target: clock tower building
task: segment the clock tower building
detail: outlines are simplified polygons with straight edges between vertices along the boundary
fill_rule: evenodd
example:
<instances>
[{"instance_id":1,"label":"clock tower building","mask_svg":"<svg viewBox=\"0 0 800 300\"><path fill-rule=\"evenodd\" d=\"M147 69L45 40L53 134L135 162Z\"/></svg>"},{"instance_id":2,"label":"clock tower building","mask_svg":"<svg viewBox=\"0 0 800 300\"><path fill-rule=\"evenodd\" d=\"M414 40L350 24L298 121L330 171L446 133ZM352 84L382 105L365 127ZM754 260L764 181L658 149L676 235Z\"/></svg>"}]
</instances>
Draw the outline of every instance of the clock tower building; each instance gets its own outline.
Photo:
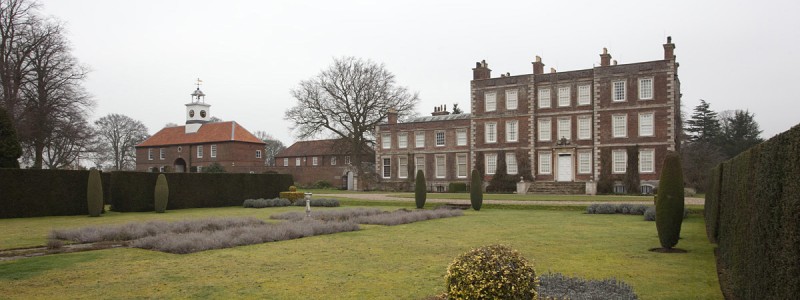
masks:
<instances>
[{"instance_id":1,"label":"clock tower building","mask_svg":"<svg viewBox=\"0 0 800 300\"><path fill-rule=\"evenodd\" d=\"M209 122L211 117L210 114L210 105L205 103L205 95L199 88L199 81L198 83L198 87L191 95L191 102L186 105L186 119L185 134L194 133L198 131L202 125Z\"/></svg>"}]
</instances>

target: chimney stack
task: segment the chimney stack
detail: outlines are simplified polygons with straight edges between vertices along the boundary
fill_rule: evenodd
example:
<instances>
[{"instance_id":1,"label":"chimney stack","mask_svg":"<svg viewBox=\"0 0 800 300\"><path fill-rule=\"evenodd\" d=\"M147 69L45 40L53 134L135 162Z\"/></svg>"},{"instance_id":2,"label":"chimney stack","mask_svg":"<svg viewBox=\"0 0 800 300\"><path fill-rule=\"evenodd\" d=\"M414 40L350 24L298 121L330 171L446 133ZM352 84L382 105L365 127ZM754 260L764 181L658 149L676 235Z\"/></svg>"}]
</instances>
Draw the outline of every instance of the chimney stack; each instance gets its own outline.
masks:
<instances>
[{"instance_id":1,"label":"chimney stack","mask_svg":"<svg viewBox=\"0 0 800 300\"><path fill-rule=\"evenodd\" d=\"M491 78L491 69L488 68L488 64L483 60L480 62L476 62L476 66L473 70L473 80L487 79Z\"/></svg>"},{"instance_id":2,"label":"chimney stack","mask_svg":"<svg viewBox=\"0 0 800 300\"><path fill-rule=\"evenodd\" d=\"M430 114L433 116L448 115L451 113L447 111L446 106L447 105L442 105L444 106L438 106L434 107L434 112Z\"/></svg>"},{"instance_id":3,"label":"chimney stack","mask_svg":"<svg viewBox=\"0 0 800 300\"><path fill-rule=\"evenodd\" d=\"M390 108L387 114L387 124L396 124L398 119L398 113L394 108Z\"/></svg>"},{"instance_id":4,"label":"chimney stack","mask_svg":"<svg viewBox=\"0 0 800 300\"><path fill-rule=\"evenodd\" d=\"M551 73L556 73L557 72L556 69L551 67L550 72Z\"/></svg>"},{"instance_id":5,"label":"chimney stack","mask_svg":"<svg viewBox=\"0 0 800 300\"><path fill-rule=\"evenodd\" d=\"M607 48L604 47L603 49L603 53L600 55L601 59L601 66L609 66L611 61L611 56L608 52Z\"/></svg>"},{"instance_id":6,"label":"chimney stack","mask_svg":"<svg viewBox=\"0 0 800 300\"><path fill-rule=\"evenodd\" d=\"M535 62L531 63L533 64L533 71L534 75L541 74L543 74L543 69L545 65L545 64L542 63L542 61L541 57L537 55L535 58Z\"/></svg>"},{"instance_id":7,"label":"chimney stack","mask_svg":"<svg viewBox=\"0 0 800 300\"><path fill-rule=\"evenodd\" d=\"M674 60L675 58L674 52L675 46L672 42L671 40L671 36L667 36L667 43L663 44L664 50L664 59L667 60Z\"/></svg>"}]
</instances>

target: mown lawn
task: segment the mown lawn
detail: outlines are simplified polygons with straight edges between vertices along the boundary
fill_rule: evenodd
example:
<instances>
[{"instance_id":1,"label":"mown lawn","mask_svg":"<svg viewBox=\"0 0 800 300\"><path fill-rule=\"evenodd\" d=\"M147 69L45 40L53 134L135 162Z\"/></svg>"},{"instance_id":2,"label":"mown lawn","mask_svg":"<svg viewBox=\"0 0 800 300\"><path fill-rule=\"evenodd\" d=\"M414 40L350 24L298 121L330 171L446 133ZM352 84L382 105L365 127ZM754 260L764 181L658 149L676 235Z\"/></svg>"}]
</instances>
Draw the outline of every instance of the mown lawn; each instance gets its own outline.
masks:
<instances>
[{"instance_id":1,"label":"mown lawn","mask_svg":"<svg viewBox=\"0 0 800 300\"><path fill-rule=\"evenodd\" d=\"M551 271L590 278L616 277L630 283L641 299L721 299L711 246L706 240L701 216L691 216L684 224L679 247L690 251L685 254L657 254L646 250L659 245L654 223L642 221L641 216L605 215L587 215L577 211L564 211L509 209L485 209L479 212L467 211L465 216L396 226L364 226L362 231L344 233L182 255L169 254L138 249L113 249L30 258L0 263L0 298L22 299L39 298L229 298L310 299L417 299L444 292L443 279L447 266L454 257L474 247L497 243L509 244L535 263L538 272ZM256 209L231 208L172 210L165 214L145 213L111 213L99 218L77 217L54 217L0 220L0 247L9 248L44 244L49 229L161 219L175 220L216 216L253 216L266 219L270 214L303 209L299 207Z\"/></svg>"},{"instance_id":2,"label":"mown lawn","mask_svg":"<svg viewBox=\"0 0 800 300\"><path fill-rule=\"evenodd\" d=\"M592 202L615 202L638 201L653 201L653 196L604 195L568 195L522 194L491 194L487 193L483 195L485 200L501 200L524 201L569 201ZM470 193L427 193L427 199L453 199L470 200ZM414 193L393 193L392 196L407 198L414 198Z\"/></svg>"}]
</instances>

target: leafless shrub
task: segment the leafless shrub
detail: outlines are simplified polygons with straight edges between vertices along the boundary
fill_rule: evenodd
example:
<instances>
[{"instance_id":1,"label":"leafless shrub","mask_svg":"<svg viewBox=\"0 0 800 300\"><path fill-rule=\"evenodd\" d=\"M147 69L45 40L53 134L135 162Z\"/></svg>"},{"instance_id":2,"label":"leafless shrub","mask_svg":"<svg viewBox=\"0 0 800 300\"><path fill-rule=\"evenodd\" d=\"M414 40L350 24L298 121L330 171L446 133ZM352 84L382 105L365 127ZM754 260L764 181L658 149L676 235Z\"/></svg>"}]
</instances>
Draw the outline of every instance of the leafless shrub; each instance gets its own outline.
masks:
<instances>
[{"instance_id":1,"label":"leafless shrub","mask_svg":"<svg viewBox=\"0 0 800 300\"><path fill-rule=\"evenodd\" d=\"M356 223L363 224L384 225L391 226L416 222L434 219L461 216L464 214L462 210L442 209L438 209L436 210L419 210L415 211L399 210L389 213L378 214L374 215L362 216L353 219Z\"/></svg>"},{"instance_id":2,"label":"leafless shrub","mask_svg":"<svg viewBox=\"0 0 800 300\"><path fill-rule=\"evenodd\" d=\"M331 199L320 198L316 199L310 199L310 203L309 203L311 207L339 207L340 205L339 201L336 199ZM299 200L291 204L291 205L296 206L305 206L306 204L304 200Z\"/></svg>"},{"instance_id":3,"label":"leafless shrub","mask_svg":"<svg viewBox=\"0 0 800 300\"><path fill-rule=\"evenodd\" d=\"M316 220L304 220L300 221L293 221L274 224L257 224L220 230L183 233L169 233L146 237L131 242L132 247L147 249L179 254L191 253L200 251L233 247L237 246L295 239L304 237L350 231L356 231L360 229L357 223L349 222L327 222Z\"/></svg>"},{"instance_id":4,"label":"leafless shrub","mask_svg":"<svg viewBox=\"0 0 800 300\"><path fill-rule=\"evenodd\" d=\"M80 243L90 243L102 241L127 241L167 233L183 233L224 230L224 229L254 225L265 224L264 221L254 218L214 218L212 219L203 219L174 222L154 221L143 223L131 223L115 226L87 227L78 229L58 230L53 230L50 235L53 239L68 240Z\"/></svg>"},{"instance_id":5,"label":"leafless shrub","mask_svg":"<svg viewBox=\"0 0 800 300\"><path fill-rule=\"evenodd\" d=\"M348 209L324 211L312 211L312 218L325 221L345 221L353 218L384 213L382 210L374 208L356 208L352 209ZM292 220L301 220L307 217L306 216L305 212L286 212L288 213L275 214L269 217L273 219Z\"/></svg>"},{"instance_id":6,"label":"leafless shrub","mask_svg":"<svg viewBox=\"0 0 800 300\"><path fill-rule=\"evenodd\" d=\"M57 239L49 238L46 244L47 249L50 250L56 250L61 249L64 245L63 241Z\"/></svg>"},{"instance_id":7,"label":"leafless shrub","mask_svg":"<svg viewBox=\"0 0 800 300\"><path fill-rule=\"evenodd\" d=\"M282 207L292 205L291 201L287 199L277 198L273 199L246 199L243 204L243 208L255 208L276 207Z\"/></svg>"}]
</instances>

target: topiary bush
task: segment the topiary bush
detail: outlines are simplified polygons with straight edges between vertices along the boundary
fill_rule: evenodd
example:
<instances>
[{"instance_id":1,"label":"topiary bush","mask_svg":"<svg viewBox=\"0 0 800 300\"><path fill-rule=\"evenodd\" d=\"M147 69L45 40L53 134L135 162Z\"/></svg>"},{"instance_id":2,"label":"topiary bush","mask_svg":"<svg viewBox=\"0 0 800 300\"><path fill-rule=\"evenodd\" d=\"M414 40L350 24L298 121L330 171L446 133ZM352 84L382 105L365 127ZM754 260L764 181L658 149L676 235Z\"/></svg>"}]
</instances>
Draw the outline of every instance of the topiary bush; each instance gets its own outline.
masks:
<instances>
[{"instance_id":1,"label":"topiary bush","mask_svg":"<svg viewBox=\"0 0 800 300\"><path fill-rule=\"evenodd\" d=\"M445 277L446 287L449 298L454 299L537 299L538 281L533 264L523 257L516 250L504 245L492 245L478 248L458 256L449 266Z\"/></svg>"},{"instance_id":2,"label":"topiary bush","mask_svg":"<svg viewBox=\"0 0 800 300\"><path fill-rule=\"evenodd\" d=\"M163 213L166 211L169 197L169 189L165 174L159 174L158 179L157 177L154 193L154 208L157 213Z\"/></svg>"},{"instance_id":3,"label":"topiary bush","mask_svg":"<svg viewBox=\"0 0 800 300\"><path fill-rule=\"evenodd\" d=\"M479 170L475 169L471 173L470 196L471 205L474 210L479 211L482 205L483 197L482 184L482 178Z\"/></svg>"},{"instance_id":4,"label":"topiary bush","mask_svg":"<svg viewBox=\"0 0 800 300\"><path fill-rule=\"evenodd\" d=\"M424 206L426 201L426 183L424 173L422 170L418 170L416 175L415 188L415 203L417 208L421 210Z\"/></svg>"},{"instance_id":5,"label":"topiary bush","mask_svg":"<svg viewBox=\"0 0 800 300\"><path fill-rule=\"evenodd\" d=\"M453 183L449 183L448 190L448 192L453 193L459 193L466 192L467 190L467 184L462 182L451 182Z\"/></svg>"},{"instance_id":6,"label":"topiary bush","mask_svg":"<svg viewBox=\"0 0 800 300\"><path fill-rule=\"evenodd\" d=\"M684 197L682 169L680 156L674 152L669 152L666 156L663 163L662 172L659 183L656 207L656 225L661 246L666 249L672 249L678 242L683 218L684 206Z\"/></svg>"},{"instance_id":7,"label":"topiary bush","mask_svg":"<svg viewBox=\"0 0 800 300\"><path fill-rule=\"evenodd\" d=\"M648 207L644 214L644 220L647 221L655 221L656 219L656 208L655 206L651 206L649 207ZM685 208L684 207L683 215L683 219L687 218L689 214L689 210Z\"/></svg>"},{"instance_id":8,"label":"topiary bush","mask_svg":"<svg viewBox=\"0 0 800 300\"><path fill-rule=\"evenodd\" d=\"M87 198L88 212L91 217L99 217L102 213L104 204L103 195L103 187L101 178L99 170L90 170L87 185Z\"/></svg>"}]
</instances>

